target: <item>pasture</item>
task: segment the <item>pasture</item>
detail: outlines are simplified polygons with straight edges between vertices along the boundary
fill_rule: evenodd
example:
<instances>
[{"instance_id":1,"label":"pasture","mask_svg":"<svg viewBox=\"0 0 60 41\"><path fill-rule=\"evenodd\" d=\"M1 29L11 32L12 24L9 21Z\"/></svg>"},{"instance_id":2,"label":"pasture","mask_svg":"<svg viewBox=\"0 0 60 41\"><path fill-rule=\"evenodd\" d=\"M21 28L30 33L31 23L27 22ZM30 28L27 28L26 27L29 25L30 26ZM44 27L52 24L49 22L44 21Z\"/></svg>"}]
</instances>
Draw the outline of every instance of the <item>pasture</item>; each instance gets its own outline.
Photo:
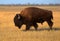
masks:
<instances>
[{"instance_id":1,"label":"pasture","mask_svg":"<svg viewBox=\"0 0 60 41\"><path fill-rule=\"evenodd\" d=\"M0 41L60 41L60 6L32 6L34 7L42 8L43 9L52 10L53 11L53 15L54 19L53 18L54 25L53 26L53 30L50 30L49 32L49 27L47 23L45 21L43 24L42 26L40 23L36 23L38 24L38 29L39 30L35 31L34 27L30 27L32 28L28 31L25 31L25 25L22 26L21 29L18 29L14 24L13 19L16 14L22 12L20 11L27 7L31 7L31 6L0 6Z\"/></svg>"}]
</instances>

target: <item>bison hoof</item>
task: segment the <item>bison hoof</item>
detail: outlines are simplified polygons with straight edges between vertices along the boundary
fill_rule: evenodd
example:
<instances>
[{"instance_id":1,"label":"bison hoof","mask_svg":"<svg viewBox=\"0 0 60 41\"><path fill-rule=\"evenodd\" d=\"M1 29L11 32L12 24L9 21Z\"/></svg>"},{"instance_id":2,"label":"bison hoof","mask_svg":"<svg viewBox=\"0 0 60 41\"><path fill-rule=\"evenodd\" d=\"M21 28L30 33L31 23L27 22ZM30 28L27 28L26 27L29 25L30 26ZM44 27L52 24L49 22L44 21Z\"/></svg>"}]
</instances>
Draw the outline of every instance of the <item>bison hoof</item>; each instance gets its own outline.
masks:
<instances>
[{"instance_id":1,"label":"bison hoof","mask_svg":"<svg viewBox=\"0 0 60 41\"><path fill-rule=\"evenodd\" d=\"M50 30L52 30L52 27L50 27Z\"/></svg>"},{"instance_id":2,"label":"bison hoof","mask_svg":"<svg viewBox=\"0 0 60 41\"><path fill-rule=\"evenodd\" d=\"M26 31L28 30L30 29L26 29Z\"/></svg>"}]
</instances>

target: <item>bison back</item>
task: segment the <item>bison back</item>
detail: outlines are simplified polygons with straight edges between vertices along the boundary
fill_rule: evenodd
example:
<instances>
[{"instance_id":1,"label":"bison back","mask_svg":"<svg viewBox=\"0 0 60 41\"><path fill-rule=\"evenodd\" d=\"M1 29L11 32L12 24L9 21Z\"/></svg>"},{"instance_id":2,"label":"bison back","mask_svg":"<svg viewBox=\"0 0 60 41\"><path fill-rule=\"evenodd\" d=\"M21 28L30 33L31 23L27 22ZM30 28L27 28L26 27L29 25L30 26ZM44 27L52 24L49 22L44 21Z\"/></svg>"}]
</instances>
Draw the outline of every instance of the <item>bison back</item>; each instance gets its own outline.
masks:
<instances>
[{"instance_id":1,"label":"bison back","mask_svg":"<svg viewBox=\"0 0 60 41\"><path fill-rule=\"evenodd\" d=\"M34 7L27 7L29 8L24 8L26 9L22 10L20 14L24 17L24 19L28 21L35 20L40 19L38 18L43 18L45 20L48 18L52 18L53 20L52 13L52 12L47 10L41 9Z\"/></svg>"}]
</instances>

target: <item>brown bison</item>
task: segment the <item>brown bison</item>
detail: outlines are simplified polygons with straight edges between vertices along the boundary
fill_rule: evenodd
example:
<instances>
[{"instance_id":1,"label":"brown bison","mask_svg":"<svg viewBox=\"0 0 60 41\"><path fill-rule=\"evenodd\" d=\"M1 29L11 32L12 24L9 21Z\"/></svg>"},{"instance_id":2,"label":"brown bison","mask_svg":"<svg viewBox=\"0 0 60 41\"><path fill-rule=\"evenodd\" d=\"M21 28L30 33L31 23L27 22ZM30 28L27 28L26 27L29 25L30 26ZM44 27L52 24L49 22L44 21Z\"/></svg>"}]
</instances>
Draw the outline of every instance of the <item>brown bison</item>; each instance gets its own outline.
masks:
<instances>
[{"instance_id":1,"label":"brown bison","mask_svg":"<svg viewBox=\"0 0 60 41\"><path fill-rule=\"evenodd\" d=\"M16 25L18 28L22 28L21 27L24 23L26 26L26 30L29 30L30 28L30 26L34 26L37 31L38 24L37 26L37 22L38 23L44 24L42 23L46 21L48 24L51 30L53 25L52 19L53 19L52 11L42 9L34 7L29 7L27 8L26 8L23 10L18 14L17 13L15 17L14 18L15 27Z\"/></svg>"}]
</instances>

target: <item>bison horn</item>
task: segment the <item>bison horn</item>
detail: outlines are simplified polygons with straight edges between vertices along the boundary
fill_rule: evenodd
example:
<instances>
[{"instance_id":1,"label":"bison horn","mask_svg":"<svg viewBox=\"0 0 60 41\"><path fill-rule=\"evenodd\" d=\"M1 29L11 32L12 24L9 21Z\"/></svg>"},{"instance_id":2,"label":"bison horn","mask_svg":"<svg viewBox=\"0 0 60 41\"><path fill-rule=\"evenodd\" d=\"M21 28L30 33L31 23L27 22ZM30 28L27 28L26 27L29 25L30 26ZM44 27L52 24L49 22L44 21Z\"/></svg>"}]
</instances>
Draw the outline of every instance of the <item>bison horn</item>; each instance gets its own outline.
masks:
<instances>
[{"instance_id":1,"label":"bison horn","mask_svg":"<svg viewBox=\"0 0 60 41\"><path fill-rule=\"evenodd\" d=\"M18 19L20 19L20 15L18 13Z\"/></svg>"},{"instance_id":2,"label":"bison horn","mask_svg":"<svg viewBox=\"0 0 60 41\"><path fill-rule=\"evenodd\" d=\"M20 17L21 19L20 14L16 14L17 18L20 19Z\"/></svg>"}]
</instances>

